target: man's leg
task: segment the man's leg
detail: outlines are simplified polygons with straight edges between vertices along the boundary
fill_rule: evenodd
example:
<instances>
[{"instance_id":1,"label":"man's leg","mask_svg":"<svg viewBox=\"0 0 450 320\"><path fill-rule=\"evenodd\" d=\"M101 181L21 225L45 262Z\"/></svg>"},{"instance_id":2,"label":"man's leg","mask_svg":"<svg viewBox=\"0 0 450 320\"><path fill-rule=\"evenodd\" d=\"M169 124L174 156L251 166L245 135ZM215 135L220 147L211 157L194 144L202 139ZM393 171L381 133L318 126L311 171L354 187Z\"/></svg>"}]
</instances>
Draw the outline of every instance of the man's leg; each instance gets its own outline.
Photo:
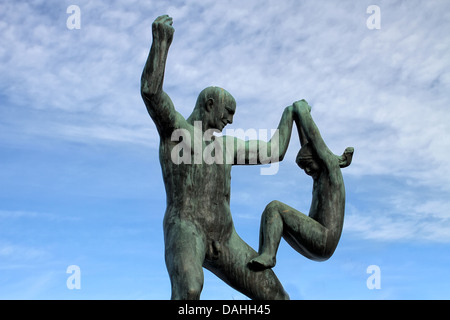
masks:
<instances>
[{"instance_id":1,"label":"man's leg","mask_svg":"<svg viewBox=\"0 0 450 320\"><path fill-rule=\"evenodd\" d=\"M165 226L165 257L167 269L170 277L172 290L171 300L199 300L203 286L204 278L202 266L205 255L205 243L202 234L198 231L196 227L189 223L182 222Z\"/></svg>"},{"instance_id":2,"label":"man's leg","mask_svg":"<svg viewBox=\"0 0 450 320\"><path fill-rule=\"evenodd\" d=\"M289 296L285 291L275 274L270 268L262 271L256 271L249 268L248 262L259 254L240 238L236 231L233 231L229 239L221 245L220 251L215 260L206 260L204 266L211 271L228 284L235 289L252 299L261 300L288 300Z\"/></svg>"}]
</instances>

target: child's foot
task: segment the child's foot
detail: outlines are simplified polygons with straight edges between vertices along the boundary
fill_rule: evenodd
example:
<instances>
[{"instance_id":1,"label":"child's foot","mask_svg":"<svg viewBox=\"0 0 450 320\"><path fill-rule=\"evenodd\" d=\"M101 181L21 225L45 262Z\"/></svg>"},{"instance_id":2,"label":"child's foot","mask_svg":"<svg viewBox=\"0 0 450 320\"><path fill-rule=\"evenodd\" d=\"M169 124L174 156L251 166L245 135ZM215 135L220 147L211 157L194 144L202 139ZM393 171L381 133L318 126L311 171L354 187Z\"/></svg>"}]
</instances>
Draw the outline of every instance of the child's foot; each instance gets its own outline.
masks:
<instances>
[{"instance_id":1,"label":"child's foot","mask_svg":"<svg viewBox=\"0 0 450 320\"><path fill-rule=\"evenodd\" d=\"M276 259L272 256L267 254L261 254L250 261L249 264L253 268L262 270L274 267L276 263Z\"/></svg>"}]
</instances>

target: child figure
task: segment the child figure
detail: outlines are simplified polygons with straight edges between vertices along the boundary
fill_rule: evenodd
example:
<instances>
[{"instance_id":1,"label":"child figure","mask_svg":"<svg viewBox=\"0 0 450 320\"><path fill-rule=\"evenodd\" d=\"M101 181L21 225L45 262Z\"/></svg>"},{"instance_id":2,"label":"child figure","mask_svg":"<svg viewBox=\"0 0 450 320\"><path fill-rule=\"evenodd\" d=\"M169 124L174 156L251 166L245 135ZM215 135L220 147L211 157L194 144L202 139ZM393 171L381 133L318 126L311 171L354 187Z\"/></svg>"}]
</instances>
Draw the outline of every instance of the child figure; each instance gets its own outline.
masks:
<instances>
[{"instance_id":1,"label":"child figure","mask_svg":"<svg viewBox=\"0 0 450 320\"><path fill-rule=\"evenodd\" d=\"M310 114L311 108L304 99L293 104L297 116L295 120L300 137L301 147L296 159L298 166L314 179L312 200L309 217L293 208L279 201L272 201L266 207L261 217L259 255L250 261L250 266L256 269L265 269L274 267L276 262L276 254L282 237L297 251L308 258L317 261L323 261L329 259L335 251L342 232L345 207L345 190L344 183L340 168L350 165L354 151L353 148L347 148L342 156L338 157L329 150L322 138L319 131Z\"/></svg>"}]
</instances>

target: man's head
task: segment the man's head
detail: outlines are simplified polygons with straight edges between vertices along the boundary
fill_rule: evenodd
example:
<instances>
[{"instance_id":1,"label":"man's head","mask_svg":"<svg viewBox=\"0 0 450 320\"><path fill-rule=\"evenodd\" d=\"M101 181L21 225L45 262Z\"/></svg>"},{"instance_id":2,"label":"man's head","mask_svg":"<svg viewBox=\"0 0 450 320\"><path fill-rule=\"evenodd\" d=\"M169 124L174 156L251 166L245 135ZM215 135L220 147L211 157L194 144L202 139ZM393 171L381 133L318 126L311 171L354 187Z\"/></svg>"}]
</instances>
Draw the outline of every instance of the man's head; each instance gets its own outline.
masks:
<instances>
[{"instance_id":1,"label":"man's head","mask_svg":"<svg viewBox=\"0 0 450 320\"><path fill-rule=\"evenodd\" d=\"M221 132L225 126L232 123L234 114L236 109L236 104L235 100L229 92L219 87L208 87L200 92L196 104L193 115L196 119L193 120L200 120L204 122L203 126L204 130L211 129L216 129Z\"/></svg>"},{"instance_id":2,"label":"man's head","mask_svg":"<svg viewBox=\"0 0 450 320\"><path fill-rule=\"evenodd\" d=\"M320 163L316 160L317 158L313 149L310 143L305 143L301 148L296 157L296 162L299 167L304 170L306 174L312 176L310 177L316 178L320 173L322 169Z\"/></svg>"}]
</instances>

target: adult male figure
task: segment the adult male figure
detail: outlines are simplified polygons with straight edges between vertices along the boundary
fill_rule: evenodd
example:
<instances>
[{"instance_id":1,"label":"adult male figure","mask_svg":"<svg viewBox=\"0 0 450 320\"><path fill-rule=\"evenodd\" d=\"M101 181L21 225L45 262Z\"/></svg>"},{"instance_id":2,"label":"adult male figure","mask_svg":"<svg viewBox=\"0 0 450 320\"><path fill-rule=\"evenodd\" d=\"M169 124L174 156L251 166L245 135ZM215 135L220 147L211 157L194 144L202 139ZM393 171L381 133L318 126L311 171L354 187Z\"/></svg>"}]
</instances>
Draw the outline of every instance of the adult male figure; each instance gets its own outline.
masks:
<instances>
[{"instance_id":1,"label":"adult male figure","mask_svg":"<svg viewBox=\"0 0 450 320\"><path fill-rule=\"evenodd\" d=\"M243 141L233 137L214 137L222 142L224 161L209 163L192 161L188 163L174 162L172 156L174 147L180 141L172 141L172 135L175 130L182 129L194 136L194 125L201 121L202 133L211 130L222 131L224 126L232 122L236 106L234 98L223 89L214 87L207 88L200 93L194 110L187 120L176 111L170 97L162 90L166 59L173 36L172 18L166 15L157 18L152 25L153 43L141 79L141 94L151 117L155 123L160 136L160 146L159 155L167 197L167 206L164 219L165 259L172 286L172 299L199 299L203 284L203 266L211 271L234 288L253 299L285 299L289 298L273 271L269 269L257 272L249 268L248 261L259 255L236 234L230 211L230 198L231 166L238 163L238 157L243 154L246 165L254 159L261 164L260 150L271 150L268 158L271 162L280 161L284 156L288 146L293 123L293 106L287 107L284 111L276 135L269 142L257 141ZM207 146L208 142L201 140L202 150ZM197 155L193 151L189 156L193 158ZM226 161L229 156L233 161Z\"/></svg>"}]
</instances>

